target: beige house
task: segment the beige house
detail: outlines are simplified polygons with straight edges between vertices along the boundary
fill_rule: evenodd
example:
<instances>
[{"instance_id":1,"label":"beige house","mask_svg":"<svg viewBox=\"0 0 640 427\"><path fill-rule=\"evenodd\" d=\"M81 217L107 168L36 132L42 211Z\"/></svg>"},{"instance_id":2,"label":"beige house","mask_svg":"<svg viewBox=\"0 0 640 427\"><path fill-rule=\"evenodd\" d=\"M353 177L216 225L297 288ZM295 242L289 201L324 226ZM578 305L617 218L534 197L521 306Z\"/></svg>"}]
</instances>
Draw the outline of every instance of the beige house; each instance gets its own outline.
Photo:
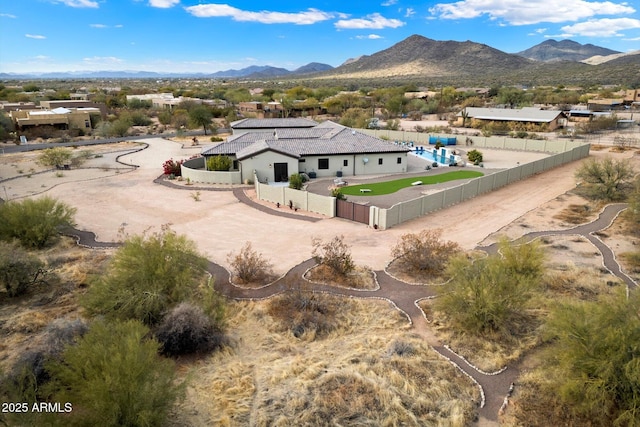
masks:
<instances>
[{"instance_id":1,"label":"beige house","mask_svg":"<svg viewBox=\"0 0 640 427\"><path fill-rule=\"evenodd\" d=\"M91 115L100 116L100 110L96 108L77 108L73 109L61 108L57 108L53 110L18 110L10 112L10 116L19 130L22 130L33 127L49 125L61 129L69 129L74 128L81 129L85 131L92 129L91 120Z\"/></svg>"},{"instance_id":2,"label":"beige house","mask_svg":"<svg viewBox=\"0 0 640 427\"><path fill-rule=\"evenodd\" d=\"M280 126L288 121L303 120L311 122L305 119L262 119L263 131L235 133L225 142L203 148L202 155L206 158L218 155L230 156L233 161L232 170L240 171L242 181L253 180L254 173L261 182L283 182L288 180L290 175L296 173L306 173L312 177L338 177L359 175L401 173L407 171L407 153L411 150L329 121L310 127L285 128Z\"/></svg>"}]
</instances>

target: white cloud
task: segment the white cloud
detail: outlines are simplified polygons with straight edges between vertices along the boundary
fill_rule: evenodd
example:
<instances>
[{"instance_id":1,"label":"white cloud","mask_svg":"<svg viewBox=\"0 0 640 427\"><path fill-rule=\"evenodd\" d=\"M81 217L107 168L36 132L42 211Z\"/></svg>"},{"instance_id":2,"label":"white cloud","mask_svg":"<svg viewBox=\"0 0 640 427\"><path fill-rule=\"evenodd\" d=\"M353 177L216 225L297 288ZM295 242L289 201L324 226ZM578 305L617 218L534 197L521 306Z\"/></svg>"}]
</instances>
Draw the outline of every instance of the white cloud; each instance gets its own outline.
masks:
<instances>
[{"instance_id":1,"label":"white cloud","mask_svg":"<svg viewBox=\"0 0 640 427\"><path fill-rule=\"evenodd\" d=\"M41 35L25 34L25 37L33 39L37 39L41 40L42 39L46 39L46 37Z\"/></svg>"},{"instance_id":2,"label":"white cloud","mask_svg":"<svg viewBox=\"0 0 640 427\"><path fill-rule=\"evenodd\" d=\"M170 8L180 3L180 0L149 0L149 5L153 7L160 8Z\"/></svg>"},{"instance_id":3,"label":"white cloud","mask_svg":"<svg viewBox=\"0 0 640 427\"><path fill-rule=\"evenodd\" d=\"M387 19L378 13L374 13L363 19L348 19L340 20L335 23L335 27L341 29L372 29L395 28L405 25L405 23L396 19Z\"/></svg>"},{"instance_id":4,"label":"white cloud","mask_svg":"<svg viewBox=\"0 0 640 427\"><path fill-rule=\"evenodd\" d=\"M624 38L621 40L628 41L640 41L640 37L637 37L633 38Z\"/></svg>"},{"instance_id":5,"label":"white cloud","mask_svg":"<svg viewBox=\"0 0 640 427\"><path fill-rule=\"evenodd\" d=\"M102 29L111 28L121 28L124 26L120 24L115 25L112 27L108 25L104 24L90 24L88 25L92 28Z\"/></svg>"},{"instance_id":6,"label":"white cloud","mask_svg":"<svg viewBox=\"0 0 640 427\"><path fill-rule=\"evenodd\" d=\"M98 8L99 6L98 2L89 0L61 0L57 1L54 2L58 3L61 3L67 6L77 8Z\"/></svg>"},{"instance_id":7,"label":"white cloud","mask_svg":"<svg viewBox=\"0 0 640 427\"><path fill-rule=\"evenodd\" d=\"M405 12L405 17L409 18L410 17L416 14L416 13L415 9L411 8L407 8Z\"/></svg>"},{"instance_id":8,"label":"white cloud","mask_svg":"<svg viewBox=\"0 0 640 427\"><path fill-rule=\"evenodd\" d=\"M386 0L388 1L384 1L381 5L386 7L388 6L392 6L396 4L397 4L397 0Z\"/></svg>"},{"instance_id":9,"label":"white cloud","mask_svg":"<svg viewBox=\"0 0 640 427\"><path fill-rule=\"evenodd\" d=\"M43 55L38 55L34 57L35 60L44 61L51 59L49 56Z\"/></svg>"},{"instance_id":10,"label":"white cloud","mask_svg":"<svg viewBox=\"0 0 640 427\"><path fill-rule=\"evenodd\" d=\"M0 17L4 17L14 19L18 18L17 17L16 15L4 13L0 13Z\"/></svg>"},{"instance_id":11,"label":"white cloud","mask_svg":"<svg viewBox=\"0 0 640 427\"><path fill-rule=\"evenodd\" d=\"M356 36L357 39L367 39L371 40L382 39L383 37L379 35L375 34L368 34L370 35L366 35Z\"/></svg>"},{"instance_id":12,"label":"white cloud","mask_svg":"<svg viewBox=\"0 0 640 427\"><path fill-rule=\"evenodd\" d=\"M601 19L590 20L572 25L562 27L561 30L569 34L588 37L609 37L620 36L624 35L620 31L628 29L640 29L640 19L622 18L611 19L605 18Z\"/></svg>"},{"instance_id":13,"label":"white cloud","mask_svg":"<svg viewBox=\"0 0 640 427\"><path fill-rule=\"evenodd\" d=\"M636 10L627 3L616 4L610 1L564 0L462 0L452 3L440 3L429 9L430 13L442 19L471 19L486 16L493 20L502 20L513 25L529 25L544 22L559 23L564 22L577 21L599 15L609 15L632 14Z\"/></svg>"},{"instance_id":14,"label":"white cloud","mask_svg":"<svg viewBox=\"0 0 640 427\"><path fill-rule=\"evenodd\" d=\"M203 4L201 5L186 7L185 10L189 13L197 17L229 17L236 21L245 22L257 22L265 24L285 24L308 25L334 18L334 14L314 9L309 9L305 11L294 13L288 13L269 11L261 11L257 12L242 10L226 4Z\"/></svg>"}]
</instances>

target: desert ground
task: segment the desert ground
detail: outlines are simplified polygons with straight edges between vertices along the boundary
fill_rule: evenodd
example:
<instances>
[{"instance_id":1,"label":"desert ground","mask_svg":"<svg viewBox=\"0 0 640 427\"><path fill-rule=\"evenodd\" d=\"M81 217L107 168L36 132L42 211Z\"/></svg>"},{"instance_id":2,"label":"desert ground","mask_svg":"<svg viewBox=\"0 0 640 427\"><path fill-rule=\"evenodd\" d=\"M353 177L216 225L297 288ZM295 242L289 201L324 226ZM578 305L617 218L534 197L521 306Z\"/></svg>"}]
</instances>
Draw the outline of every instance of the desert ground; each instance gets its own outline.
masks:
<instances>
[{"instance_id":1,"label":"desert ground","mask_svg":"<svg viewBox=\"0 0 640 427\"><path fill-rule=\"evenodd\" d=\"M281 274L311 257L313 237L328 239L341 234L350 246L355 263L377 270L383 270L391 260L391 249L402 235L428 228L441 228L444 232L443 237L469 249L494 243L503 235L513 239L535 230L564 230L574 226L561 218L568 205L580 205L586 201L571 192L576 186L574 174L581 162L571 163L460 204L386 230L375 230L364 225L337 218L323 218L303 211L297 215L320 218L314 222L287 218L263 212L238 201L231 189L178 182L177 189L153 182L162 174L161 164L168 159L185 159L199 152L200 147L191 147L188 142L155 138L142 143L132 142L91 147L94 157L81 167L60 171L47 170L36 163L37 153L7 154L0 156L0 194L3 199L18 199L46 194L57 198L77 208L77 228L95 232L99 241L119 241L124 235L155 231L167 223L177 232L189 236L210 260L228 268L227 254L238 251L247 240L274 264L276 272ZM328 350L322 342L306 343L302 349L290 335L283 335L267 314L267 302L232 303L230 316L235 346L206 360L182 365L197 372L186 399L179 411L177 425L238 425L234 419L247 420L248 414L257 413L250 406L275 400L293 405L305 405L305 389L324 373L342 370L354 358L368 358L395 340L408 340L436 365L438 358L426 348L419 347L431 339L410 328L405 318L385 302L347 299L350 315L340 321L344 329L335 334L340 347ZM572 236L548 236L545 243L551 262L596 270L602 266L602 258L586 239ZM499 169L522 159L515 152L483 150L489 166ZM632 250L635 242L615 230L600 237L618 253ZM16 343L24 346L30 334L44 326L49 314L41 314L33 330L19 327L20 319L8 323L24 333ZM594 157L630 158L640 168L640 155L636 152L617 153L607 149L591 151ZM595 219L600 211L596 208L584 214L587 219ZM25 322L33 326L31 311L24 314ZM480 418L479 425L492 425L496 423ZM473 396L475 388L471 387L462 392ZM219 400L209 399L210 393L222 396ZM8 350L0 345L0 354ZM447 414L448 422L456 414ZM252 188L245 188L250 197Z\"/></svg>"},{"instance_id":2,"label":"desert ground","mask_svg":"<svg viewBox=\"0 0 640 427\"><path fill-rule=\"evenodd\" d=\"M45 194L55 197L77 208L76 220L78 228L95 232L99 241L117 241L122 237L119 233L137 234L147 230L158 231L163 224L170 224L175 231L188 235L212 261L225 265L228 252L238 251L245 242L251 241L255 249L270 257L278 272L283 272L310 257L312 237L330 238L340 234L351 247L355 262L380 270L390 261L390 249L401 235L426 228L443 228L446 239L458 242L463 248L472 249L489 236L510 224L523 215L575 187L574 172L580 162L574 162L464 203L400 225L385 231L377 230L339 218L325 218L317 222L289 220L258 211L238 201L229 189L211 188L196 190L192 187L170 188L152 182L162 174L161 164L168 159L185 159L199 152L200 148L174 141L157 138L144 141L149 147L138 152L142 144L123 143L91 149L102 157L92 159L81 168L62 171L45 171L35 163L36 153L2 155L0 165L0 194L8 200ZM497 168L507 167L509 152L496 152ZM545 216L540 216L531 228L554 227ZM632 152L620 154L601 151L592 153L598 156L632 157ZM119 162L139 166L135 168L114 162L119 155ZM490 168L490 154L486 152L487 163ZM194 197L197 190L200 197Z\"/></svg>"}]
</instances>

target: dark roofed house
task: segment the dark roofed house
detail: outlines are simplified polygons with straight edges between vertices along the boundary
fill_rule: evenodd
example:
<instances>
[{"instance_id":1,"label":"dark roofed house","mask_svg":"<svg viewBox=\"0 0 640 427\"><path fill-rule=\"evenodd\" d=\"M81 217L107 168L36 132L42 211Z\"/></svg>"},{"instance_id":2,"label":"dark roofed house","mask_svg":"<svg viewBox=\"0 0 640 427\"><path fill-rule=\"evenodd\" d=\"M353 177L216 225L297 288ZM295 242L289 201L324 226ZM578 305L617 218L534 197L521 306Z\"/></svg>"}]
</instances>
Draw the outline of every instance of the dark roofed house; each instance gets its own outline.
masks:
<instances>
[{"instance_id":1,"label":"dark roofed house","mask_svg":"<svg viewBox=\"0 0 640 427\"><path fill-rule=\"evenodd\" d=\"M329 121L321 124L305 119L256 119L246 119L254 131L232 135L226 142L206 147L202 151L203 156L225 155L231 157L236 170L240 170L243 181L253 179L254 170L260 181L287 181L289 176L294 173L311 173L319 177L398 173L407 172L407 153L411 150ZM288 123L299 127L284 127ZM311 122L314 126L307 126Z\"/></svg>"}]
</instances>

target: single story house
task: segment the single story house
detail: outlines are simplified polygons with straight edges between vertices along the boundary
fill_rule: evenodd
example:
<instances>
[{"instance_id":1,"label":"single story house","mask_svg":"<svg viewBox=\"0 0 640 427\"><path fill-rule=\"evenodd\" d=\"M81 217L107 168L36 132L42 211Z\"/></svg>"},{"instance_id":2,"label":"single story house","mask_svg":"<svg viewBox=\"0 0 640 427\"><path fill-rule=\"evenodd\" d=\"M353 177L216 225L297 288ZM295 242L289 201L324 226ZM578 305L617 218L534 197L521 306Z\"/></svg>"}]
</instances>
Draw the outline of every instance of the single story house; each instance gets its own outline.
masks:
<instances>
[{"instance_id":1,"label":"single story house","mask_svg":"<svg viewBox=\"0 0 640 427\"><path fill-rule=\"evenodd\" d=\"M374 174L386 174L407 172L407 154L411 149L357 131L330 121L319 123L304 119L261 119L259 124L255 119L249 119L253 130L230 136L227 141L203 148L202 155L206 158L218 155L229 156L233 161L232 170L240 171L242 181L253 180L255 173L261 182L285 182L292 173L306 173L313 177L335 177ZM295 120L295 123L303 124L300 120L313 123L314 127L280 127L289 120Z\"/></svg>"},{"instance_id":2,"label":"single story house","mask_svg":"<svg viewBox=\"0 0 640 427\"><path fill-rule=\"evenodd\" d=\"M23 130L32 127L49 125L61 129L68 129L75 128L85 130L92 130L91 116L99 116L101 111L97 108L65 108L59 107L52 110L18 110L10 112L10 116L18 129Z\"/></svg>"},{"instance_id":3,"label":"single story house","mask_svg":"<svg viewBox=\"0 0 640 427\"><path fill-rule=\"evenodd\" d=\"M462 126L465 119L464 113L466 116L466 120L472 120L492 122L514 122L533 123L541 125L546 123L548 131L550 131L567 126L567 117L564 112L555 110L544 110L533 107L527 107L519 109L495 108L468 107L457 114L457 125Z\"/></svg>"}]
</instances>

